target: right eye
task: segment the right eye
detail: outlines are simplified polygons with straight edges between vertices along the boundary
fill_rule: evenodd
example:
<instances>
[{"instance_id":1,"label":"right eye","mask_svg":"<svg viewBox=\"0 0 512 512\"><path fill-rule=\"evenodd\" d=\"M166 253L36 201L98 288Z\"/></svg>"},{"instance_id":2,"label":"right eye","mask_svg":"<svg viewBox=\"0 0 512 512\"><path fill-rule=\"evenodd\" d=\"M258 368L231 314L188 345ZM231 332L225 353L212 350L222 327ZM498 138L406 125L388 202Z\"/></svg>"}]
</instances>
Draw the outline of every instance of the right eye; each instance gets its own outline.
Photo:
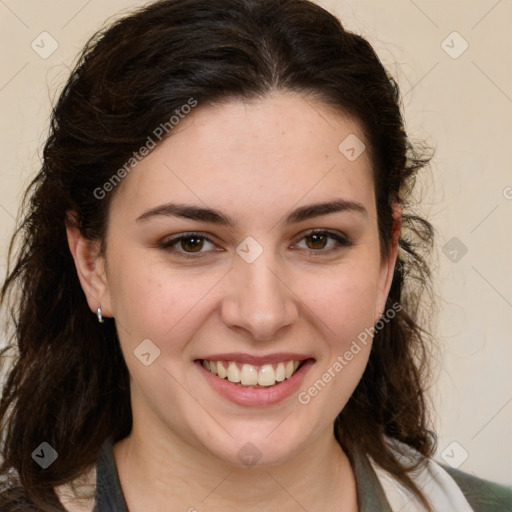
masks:
<instances>
[{"instance_id":1,"label":"right eye","mask_svg":"<svg viewBox=\"0 0 512 512\"><path fill-rule=\"evenodd\" d=\"M163 249L167 250L181 257L188 259L193 259L201 257L211 251L201 251L204 247L205 243L213 244L209 238L199 233L191 232L193 233L185 233L164 242L159 246Z\"/></svg>"}]
</instances>

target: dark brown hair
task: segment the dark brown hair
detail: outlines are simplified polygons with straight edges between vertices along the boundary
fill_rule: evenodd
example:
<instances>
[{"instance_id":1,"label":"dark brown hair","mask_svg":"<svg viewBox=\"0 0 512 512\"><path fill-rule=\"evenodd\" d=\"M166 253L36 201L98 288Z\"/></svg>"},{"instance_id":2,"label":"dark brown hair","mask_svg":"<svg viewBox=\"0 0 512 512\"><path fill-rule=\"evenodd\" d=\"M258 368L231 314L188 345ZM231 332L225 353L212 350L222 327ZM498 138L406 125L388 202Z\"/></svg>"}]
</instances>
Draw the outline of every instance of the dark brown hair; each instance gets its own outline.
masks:
<instances>
[{"instance_id":1,"label":"dark brown hair","mask_svg":"<svg viewBox=\"0 0 512 512\"><path fill-rule=\"evenodd\" d=\"M193 97L202 108L232 98L261 99L274 90L291 91L315 98L360 122L372 161L382 256L386 256L392 242L392 205L399 202L404 208L399 254L386 308L399 303L403 308L376 333L370 358L362 379L334 425L335 436L348 453L357 446L425 501L418 489L385 443L386 436L399 440L429 457L434 453L435 435L428 430L423 378L428 374L429 334L419 323L420 289L428 289L431 275L425 258L432 246L433 228L429 222L407 210L416 172L430 160L413 148L404 130L398 87L365 39L345 30L336 18L312 2L301 0L161 0L152 3L95 34L86 45L53 110L41 169L25 193L23 215L10 246L8 275L1 291L2 304L8 303L15 328L9 348L14 359L7 375L0 406L0 427L4 430L0 476L8 480L0 502L3 510L16 510L16 503L34 504L40 510L64 510L52 488L73 480L96 464L99 448L108 436L116 442L129 434L132 420L129 393L129 375L121 353L114 319L99 324L87 305L66 240L66 212L74 211L80 231L89 239L104 242L109 204L115 190L100 201L94 193L146 142L149 135ZM31 458L32 451L45 440L58 451L58 459L44 471Z\"/></svg>"}]
</instances>

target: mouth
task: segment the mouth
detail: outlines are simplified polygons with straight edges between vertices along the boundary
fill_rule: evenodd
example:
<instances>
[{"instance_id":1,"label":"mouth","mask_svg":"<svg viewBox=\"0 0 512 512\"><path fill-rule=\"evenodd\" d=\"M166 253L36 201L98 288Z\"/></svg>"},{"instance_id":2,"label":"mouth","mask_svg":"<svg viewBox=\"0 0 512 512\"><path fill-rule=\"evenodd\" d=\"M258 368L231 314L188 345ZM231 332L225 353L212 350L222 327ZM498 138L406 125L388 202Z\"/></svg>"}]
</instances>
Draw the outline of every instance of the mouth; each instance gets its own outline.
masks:
<instances>
[{"instance_id":1,"label":"mouth","mask_svg":"<svg viewBox=\"0 0 512 512\"><path fill-rule=\"evenodd\" d=\"M280 361L273 362L269 362L265 364L252 364L236 360L216 359L202 359L196 360L202 365L204 369L221 379L225 380L240 387L245 388L261 389L275 387L292 378L301 367L314 358L307 358L303 359L284 359Z\"/></svg>"},{"instance_id":2,"label":"mouth","mask_svg":"<svg viewBox=\"0 0 512 512\"><path fill-rule=\"evenodd\" d=\"M266 407L282 403L290 398L298 391L310 369L314 366L316 360L308 355L287 352L260 357L237 353L209 355L207 358L195 359L194 362L198 370L212 390L226 399L242 407Z\"/></svg>"}]
</instances>

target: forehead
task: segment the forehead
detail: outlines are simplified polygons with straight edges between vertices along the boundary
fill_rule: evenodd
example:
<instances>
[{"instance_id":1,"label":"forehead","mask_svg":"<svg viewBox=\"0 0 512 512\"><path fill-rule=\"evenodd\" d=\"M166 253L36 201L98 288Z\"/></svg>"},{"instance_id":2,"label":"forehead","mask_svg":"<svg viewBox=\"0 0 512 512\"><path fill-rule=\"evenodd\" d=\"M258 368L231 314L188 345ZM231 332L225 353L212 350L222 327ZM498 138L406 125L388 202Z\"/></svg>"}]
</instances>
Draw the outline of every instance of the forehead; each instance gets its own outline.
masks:
<instances>
[{"instance_id":1,"label":"forehead","mask_svg":"<svg viewBox=\"0 0 512 512\"><path fill-rule=\"evenodd\" d=\"M257 199L260 210L277 209L295 204L325 200L328 195L366 203L370 211L374 196L370 159L364 148L364 136L358 122L318 102L297 94L278 93L262 98L248 101L230 100L214 105L196 107L173 128L169 136L135 167L123 181L113 203L121 201L132 210L148 208L172 200L207 204L222 209L229 206L242 211Z\"/></svg>"}]
</instances>

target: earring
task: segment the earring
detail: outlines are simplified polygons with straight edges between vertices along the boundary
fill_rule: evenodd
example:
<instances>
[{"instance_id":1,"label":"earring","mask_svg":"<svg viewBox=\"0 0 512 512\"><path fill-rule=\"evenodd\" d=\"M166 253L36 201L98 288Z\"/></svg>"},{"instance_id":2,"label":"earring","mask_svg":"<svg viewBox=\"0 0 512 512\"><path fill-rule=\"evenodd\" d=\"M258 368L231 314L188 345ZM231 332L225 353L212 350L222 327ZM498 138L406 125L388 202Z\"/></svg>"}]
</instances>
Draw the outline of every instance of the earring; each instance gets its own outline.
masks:
<instances>
[{"instance_id":1,"label":"earring","mask_svg":"<svg viewBox=\"0 0 512 512\"><path fill-rule=\"evenodd\" d=\"M102 314L101 305L99 305L97 309L97 318L99 323L104 323L104 320Z\"/></svg>"}]
</instances>

